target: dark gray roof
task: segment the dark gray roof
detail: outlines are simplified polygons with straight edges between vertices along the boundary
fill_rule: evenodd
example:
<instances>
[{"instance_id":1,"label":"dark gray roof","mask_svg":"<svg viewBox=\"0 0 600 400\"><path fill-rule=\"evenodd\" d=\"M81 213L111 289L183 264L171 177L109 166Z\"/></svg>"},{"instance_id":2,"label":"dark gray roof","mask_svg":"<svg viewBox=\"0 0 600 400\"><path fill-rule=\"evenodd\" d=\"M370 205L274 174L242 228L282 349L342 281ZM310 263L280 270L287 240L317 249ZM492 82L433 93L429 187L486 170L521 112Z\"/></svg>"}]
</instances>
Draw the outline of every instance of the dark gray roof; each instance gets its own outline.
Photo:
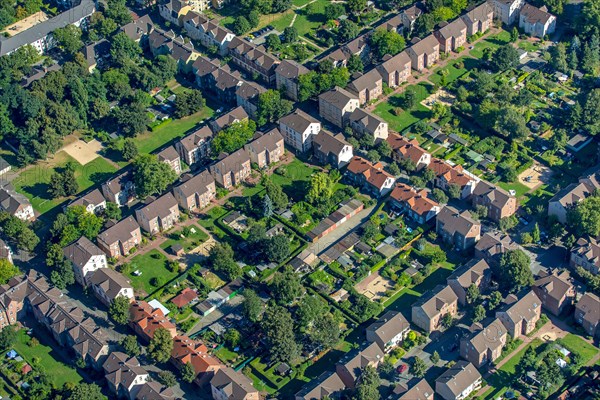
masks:
<instances>
[{"instance_id":1,"label":"dark gray roof","mask_svg":"<svg viewBox=\"0 0 600 400\"><path fill-rule=\"evenodd\" d=\"M93 0L81 0L80 4L46 21L40 23L20 33L8 38L0 37L0 56L7 54L23 46L34 42L45 37L55 30L73 24L90 15L97 10Z\"/></svg>"}]
</instances>

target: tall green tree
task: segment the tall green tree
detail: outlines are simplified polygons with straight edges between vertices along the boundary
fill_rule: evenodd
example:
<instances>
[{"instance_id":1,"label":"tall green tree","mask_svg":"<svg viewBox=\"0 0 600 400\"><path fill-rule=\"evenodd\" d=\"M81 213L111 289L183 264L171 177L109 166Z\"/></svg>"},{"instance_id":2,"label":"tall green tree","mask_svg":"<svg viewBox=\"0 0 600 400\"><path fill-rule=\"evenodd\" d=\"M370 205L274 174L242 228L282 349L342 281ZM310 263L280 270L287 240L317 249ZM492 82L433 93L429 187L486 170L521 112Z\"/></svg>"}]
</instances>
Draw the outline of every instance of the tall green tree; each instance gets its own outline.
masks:
<instances>
[{"instance_id":1,"label":"tall green tree","mask_svg":"<svg viewBox=\"0 0 600 400\"><path fill-rule=\"evenodd\" d=\"M531 260L524 251L518 249L510 250L503 254L501 258L499 268L495 269L495 275L502 287L512 292L516 292L525 287L530 287L533 283L533 276L530 267Z\"/></svg>"},{"instance_id":2,"label":"tall green tree","mask_svg":"<svg viewBox=\"0 0 600 400\"><path fill-rule=\"evenodd\" d=\"M281 98L281 92L270 89L265 92L260 94L258 99L257 114L257 122L259 126L265 125L266 123L278 121L281 117L290 113L293 106L293 102Z\"/></svg>"},{"instance_id":3,"label":"tall green tree","mask_svg":"<svg viewBox=\"0 0 600 400\"><path fill-rule=\"evenodd\" d=\"M19 268L14 265L7 259L0 259L0 284L5 284L13 277L21 273Z\"/></svg>"},{"instance_id":4,"label":"tall green tree","mask_svg":"<svg viewBox=\"0 0 600 400\"><path fill-rule=\"evenodd\" d=\"M129 312L130 306L130 301L128 297L122 296L117 296L111 303L109 309L108 314L110 318L120 325L124 325L128 323L130 316Z\"/></svg>"},{"instance_id":5,"label":"tall green tree","mask_svg":"<svg viewBox=\"0 0 600 400\"><path fill-rule=\"evenodd\" d=\"M267 308L264 314L262 322L262 328L265 333L268 345L267 348L272 360L291 363L299 357L300 353L300 347L296 341L293 325L294 325L291 315L285 308L277 305L272 305Z\"/></svg>"},{"instance_id":6,"label":"tall green tree","mask_svg":"<svg viewBox=\"0 0 600 400\"><path fill-rule=\"evenodd\" d=\"M174 182L177 176L171 167L166 163L159 161L155 155L144 154L137 157L133 163L133 177L136 193L141 198L145 198L152 195L164 192L169 185Z\"/></svg>"},{"instance_id":7,"label":"tall green tree","mask_svg":"<svg viewBox=\"0 0 600 400\"><path fill-rule=\"evenodd\" d=\"M271 282L270 286L274 299L280 304L285 305L290 303L301 296L304 289L300 281L300 277L295 273L291 267L286 266L283 271L276 274Z\"/></svg>"},{"instance_id":8,"label":"tall green tree","mask_svg":"<svg viewBox=\"0 0 600 400\"><path fill-rule=\"evenodd\" d=\"M393 56L401 52L405 47L405 41L403 36L394 31L389 31L384 28L378 28L373 34L371 38L371 42L373 46L373 51L380 60L387 54Z\"/></svg>"},{"instance_id":9,"label":"tall green tree","mask_svg":"<svg viewBox=\"0 0 600 400\"><path fill-rule=\"evenodd\" d=\"M173 339L170 333L167 329L160 327L154 333L154 335L150 341L147 349L149 354L155 361L160 362L166 362L170 359L173 346Z\"/></svg>"},{"instance_id":10,"label":"tall green tree","mask_svg":"<svg viewBox=\"0 0 600 400\"><path fill-rule=\"evenodd\" d=\"M252 322L258 322L263 305L261 300L254 290L250 289L245 289L243 293L244 299L242 306L242 310L245 317Z\"/></svg>"},{"instance_id":11,"label":"tall green tree","mask_svg":"<svg viewBox=\"0 0 600 400\"><path fill-rule=\"evenodd\" d=\"M580 234L589 235L593 237L600 235L600 196L591 196L578 203L575 207L569 210L567 214L567 220L568 224L574 232L578 232Z\"/></svg>"}]
</instances>

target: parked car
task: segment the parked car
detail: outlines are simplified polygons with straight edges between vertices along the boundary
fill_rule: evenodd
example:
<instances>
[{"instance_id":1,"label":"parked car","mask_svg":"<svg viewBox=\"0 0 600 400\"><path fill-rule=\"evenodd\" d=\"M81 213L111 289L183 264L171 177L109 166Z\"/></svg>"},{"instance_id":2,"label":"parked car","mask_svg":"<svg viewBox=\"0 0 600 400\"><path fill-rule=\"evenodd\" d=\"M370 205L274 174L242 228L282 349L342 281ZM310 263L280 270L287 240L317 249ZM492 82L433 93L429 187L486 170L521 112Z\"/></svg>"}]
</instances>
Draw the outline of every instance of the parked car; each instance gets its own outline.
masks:
<instances>
[{"instance_id":1,"label":"parked car","mask_svg":"<svg viewBox=\"0 0 600 400\"><path fill-rule=\"evenodd\" d=\"M404 364L402 364L397 368L397 372L400 374L402 374L408 370L408 365Z\"/></svg>"}]
</instances>

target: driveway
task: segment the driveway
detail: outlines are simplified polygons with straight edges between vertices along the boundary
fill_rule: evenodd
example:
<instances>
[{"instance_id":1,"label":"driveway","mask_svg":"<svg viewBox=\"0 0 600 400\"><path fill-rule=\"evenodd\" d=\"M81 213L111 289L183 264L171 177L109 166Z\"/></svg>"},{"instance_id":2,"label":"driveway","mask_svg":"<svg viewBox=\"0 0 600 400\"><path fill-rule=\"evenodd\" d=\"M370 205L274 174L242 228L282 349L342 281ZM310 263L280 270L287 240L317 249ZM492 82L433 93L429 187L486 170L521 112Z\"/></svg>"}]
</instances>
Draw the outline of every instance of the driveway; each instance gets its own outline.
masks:
<instances>
[{"instance_id":1,"label":"driveway","mask_svg":"<svg viewBox=\"0 0 600 400\"><path fill-rule=\"evenodd\" d=\"M364 209L360 212L352 217L332 232L314 243L308 246L308 250L312 251L314 254L319 255L325 252L330 247L365 222L369 220L372 212L377 208L380 203L375 204L377 205Z\"/></svg>"}]
</instances>

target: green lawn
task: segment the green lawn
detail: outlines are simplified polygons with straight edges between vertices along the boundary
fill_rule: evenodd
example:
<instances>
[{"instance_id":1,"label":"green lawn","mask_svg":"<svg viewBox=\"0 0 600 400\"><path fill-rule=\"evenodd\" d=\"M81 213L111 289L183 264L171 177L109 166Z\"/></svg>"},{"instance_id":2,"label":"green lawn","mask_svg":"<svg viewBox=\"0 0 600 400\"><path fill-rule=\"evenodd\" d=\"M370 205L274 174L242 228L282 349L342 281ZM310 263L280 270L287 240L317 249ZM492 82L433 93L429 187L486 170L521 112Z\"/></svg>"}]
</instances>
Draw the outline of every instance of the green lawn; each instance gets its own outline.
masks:
<instances>
[{"instance_id":1,"label":"green lawn","mask_svg":"<svg viewBox=\"0 0 600 400\"><path fill-rule=\"evenodd\" d=\"M477 67L480 61L469 57L462 57L454 61L445 67L441 67L434 70L429 79L432 83L440 84L442 78L441 71L446 71L446 81L448 85L453 82L471 70ZM457 64L462 62L463 64L462 68L458 68Z\"/></svg>"},{"instance_id":2,"label":"green lawn","mask_svg":"<svg viewBox=\"0 0 600 400\"><path fill-rule=\"evenodd\" d=\"M194 228L195 232L190 234L185 237L181 237L183 230L178 230L169 234L169 239L159 246L164 250L168 250L173 244L178 243L183 247L186 252L191 250L195 248L210 237L202 229L197 226L193 225L190 227Z\"/></svg>"},{"instance_id":3,"label":"green lawn","mask_svg":"<svg viewBox=\"0 0 600 400\"><path fill-rule=\"evenodd\" d=\"M62 168L69 162L73 162L75 166L75 177L78 184L78 188L79 192L83 191L94 185L104 181L114 174L118 170L104 158L99 157L85 165L81 165L65 152L59 152L48 162L40 162L21 172L17 178L12 182L16 190L26 196L31 202L34 209L42 214L51 210L66 199L52 199L49 194L49 183L54 170Z\"/></svg>"},{"instance_id":4,"label":"green lawn","mask_svg":"<svg viewBox=\"0 0 600 400\"><path fill-rule=\"evenodd\" d=\"M294 25L298 30L299 35L303 36L327 22L324 15L325 6L331 2L328 0L317 0L311 4L311 13L309 16L306 11L306 7L302 9L296 11L297 16Z\"/></svg>"},{"instance_id":5,"label":"green lawn","mask_svg":"<svg viewBox=\"0 0 600 400\"><path fill-rule=\"evenodd\" d=\"M294 17L295 13L290 9L282 13L274 14L263 15L260 17L259 24L257 28L251 31L252 32L258 29L260 29L266 26L271 25L278 31L282 32L287 27L289 27Z\"/></svg>"},{"instance_id":6,"label":"green lawn","mask_svg":"<svg viewBox=\"0 0 600 400\"><path fill-rule=\"evenodd\" d=\"M414 108L408 111L401 108L403 95L402 94L390 97L388 100L377 105L374 112L388 122L390 129L400 132L422 119L430 117L430 111L424 106L419 103L430 95L428 89L431 85L425 84L420 84L407 87L415 90L417 103ZM396 116L395 109L397 108L401 109L400 113Z\"/></svg>"},{"instance_id":7,"label":"green lawn","mask_svg":"<svg viewBox=\"0 0 600 400\"><path fill-rule=\"evenodd\" d=\"M153 292L177 276L177 273L171 272L167 267L167 259L162 253L155 249L154 249L144 254L135 256L131 261L131 271L127 274L131 281L134 289L143 291L149 294ZM154 278L159 278L161 283L158 287L150 283ZM138 276L134 276L132 272L139 270L142 274Z\"/></svg>"},{"instance_id":8,"label":"green lawn","mask_svg":"<svg viewBox=\"0 0 600 400\"><path fill-rule=\"evenodd\" d=\"M528 347L536 348L543 344L543 343L540 339L536 338L527 346L521 350L510 359L496 372L486 379L490 388L484 395L483 399L495 399L501 396L508 390L511 384L516 377L513 375L515 374L517 365L524 355Z\"/></svg>"},{"instance_id":9,"label":"green lawn","mask_svg":"<svg viewBox=\"0 0 600 400\"><path fill-rule=\"evenodd\" d=\"M510 32L503 30L495 35L490 36L478 42L474 45L474 49L470 51L470 55L476 58L482 58L484 49L489 48L495 49L510 42Z\"/></svg>"},{"instance_id":10,"label":"green lawn","mask_svg":"<svg viewBox=\"0 0 600 400\"><path fill-rule=\"evenodd\" d=\"M54 350L50 347L44 344L47 340L40 340L40 343L35 346L28 345L31 339L27 334L26 330L23 329L18 332L17 339L13 347L22 358L35 367L34 358L39 360L39 364L46 373L48 377L55 387L61 388L64 384L68 382L76 384L82 381L82 377L77 372L74 368L57 360L53 354ZM40 332L39 338L46 338L46 332Z\"/></svg>"},{"instance_id":11,"label":"green lawn","mask_svg":"<svg viewBox=\"0 0 600 400\"><path fill-rule=\"evenodd\" d=\"M591 360L600 350L596 347L590 344L584 340L580 337L576 335L569 333L563 338L557 340L557 344L558 343L573 353L578 354L581 358L580 363L585 364Z\"/></svg>"},{"instance_id":12,"label":"green lawn","mask_svg":"<svg viewBox=\"0 0 600 400\"><path fill-rule=\"evenodd\" d=\"M173 120L168 120L156 127L151 131L147 132L136 137L136 143L140 153L150 153L171 141L177 138L183 137L185 133L193 128L201 122L211 117L214 113L213 109L206 105L201 111L190 116L184 118Z\"/></svg>"},{"instance_id":13,"label":"green lawn","mask_svg":"<svg viewBox=\"0 0 600 400\"><path fill-rule=\"evenodd\" d=\"M518 47L528 52L534 52L538 50L539 48L539 42L533 43L529 41L525 40L524 40L520 42L519 41Z\"/></svg>"},{"instance_id":14,"label":"green lawn","mask_svg":"<svg viewBox=\"0 0 600 400\"><path fill-rule=\"evenodd\" d=\"M516 197L519 198L526 194L528 191L529 193L530 188L523 184L519 182L508 183L504 182L498 182L498 185L504 189L508 191L513 189L516 193Z\"/></svg>"}]
</instances>

